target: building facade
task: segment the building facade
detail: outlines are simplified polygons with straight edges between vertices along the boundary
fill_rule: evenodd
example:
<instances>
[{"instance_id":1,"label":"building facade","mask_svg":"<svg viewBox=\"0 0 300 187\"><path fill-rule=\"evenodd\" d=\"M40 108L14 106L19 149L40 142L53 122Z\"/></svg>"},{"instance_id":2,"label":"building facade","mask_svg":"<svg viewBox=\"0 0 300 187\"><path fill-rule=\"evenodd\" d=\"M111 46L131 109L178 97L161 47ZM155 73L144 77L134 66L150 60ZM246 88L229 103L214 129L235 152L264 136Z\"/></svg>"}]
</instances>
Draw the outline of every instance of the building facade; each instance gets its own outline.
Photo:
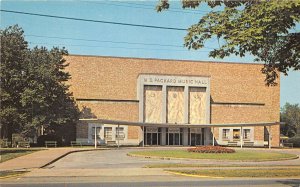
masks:
<instances>
[{"instance_id":1,"label":"building facade","mask_svg":"<svg viewBox=\"0 0 300 187\"><path fill-rule=\"evenodd\" d=\"M95 138L95 132L99 145L117 141L121 144L134 145L208 145L214 143L224 145L234 142L238 144L241 139L246 142L250 142L255 146L263 146L269 143L273 146L279 146L279 123L271 128L264 126L246 126L242 128L235 126L231 127L225 124L232 124L280 122L280 86L270 87L265 86L264 76L261 72L262 64L210 62L173 60L109 57L71 55L65 57L69 66L65 69L73 76L68 83L78 105L82 112L82 118L103 119L145 123L144 127L127 125L104 124L95 122L79 122L76 128L77 134L76 140L84 142L93 143ZM210 128L209 124L224 124L225 127Z\"/></svg>"}]
</instances>

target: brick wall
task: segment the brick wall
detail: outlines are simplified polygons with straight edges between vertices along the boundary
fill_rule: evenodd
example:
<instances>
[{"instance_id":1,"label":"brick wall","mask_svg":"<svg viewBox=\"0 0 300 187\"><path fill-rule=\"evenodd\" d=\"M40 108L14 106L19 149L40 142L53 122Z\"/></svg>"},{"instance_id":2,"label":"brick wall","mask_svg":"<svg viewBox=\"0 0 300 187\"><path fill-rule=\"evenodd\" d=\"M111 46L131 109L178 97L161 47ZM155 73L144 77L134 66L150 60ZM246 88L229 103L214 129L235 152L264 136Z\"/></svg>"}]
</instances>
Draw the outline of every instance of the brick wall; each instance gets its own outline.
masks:
<instances>
[{"instance_id":1,"label":"brick wall","mask_svg":"<svg viewBox=\"0 0 300 187\"><path fill-rule=\"evenodd\" d=\"M139 137L139 131L142 129L140 127L130 126L128 128L128 139L138 139Z\"/></svg>"},{"instance_id":2,"label":"brick wall","mask_svg":"<svg viewBox=\"0 0 300 187\"><path fill-rule=\"evenodd\" d=\"M91 112L99 118L134 121L138 121L137 80L139 74L153 74L210 76L211 106L211 123L242 123L265 122L272 122L279 121L280 108L279 97L280 86L270 87L265 86L264 76L261 72L262 65L258 64L206 62L184 61L151 59L106 57L86 56L71 55L66 57L67 63L71 64L65 69L71 73L72 79L67 83L71 85L70 89L74 94L75 98L111 100L132 100L127 102L122 102L118 101L114 102L105 101L97 102L83 101L79 103L80 107L85 106L91 108ZM277 146L279 142L279 124L272 132L273 139L271 143ZM262 140L264 132L255 127L255 137ZM264 105L227 105L223 103L260 103ZM131 127L130 136L134 138L138 136L139 129Z\"/></svg>"}]
</instances>

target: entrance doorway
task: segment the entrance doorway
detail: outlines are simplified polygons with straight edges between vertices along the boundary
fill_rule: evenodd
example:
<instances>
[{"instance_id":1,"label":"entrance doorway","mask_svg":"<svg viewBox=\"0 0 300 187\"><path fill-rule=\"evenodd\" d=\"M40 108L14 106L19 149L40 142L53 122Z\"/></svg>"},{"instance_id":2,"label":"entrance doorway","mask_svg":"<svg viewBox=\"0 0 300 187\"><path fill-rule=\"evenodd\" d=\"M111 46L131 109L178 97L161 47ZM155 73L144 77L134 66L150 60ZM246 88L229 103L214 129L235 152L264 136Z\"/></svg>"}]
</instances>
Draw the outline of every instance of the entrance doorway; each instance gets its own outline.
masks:
<instances>
[{"instance_id":1,"label":"entrance doorway","mask_svg":"<svg viewBox=\"0 0 300 187\"><path fill-rule=\"evenodd\" d=\"M189 145L194 146L203 145L204 139L203 135L203 131L202 128L190 128L189 131Z\"/></svg>"},{"instance_id":2,"label":"entrance doorway","mask_svg":"<svg viewBox=\"0 0 300 187\"><path fill-rule=\"evenodd\" d=\"M183 145L182 140L183 142L183 132L182 128L167 128L166 140L166 144L169 145Z\"/></svg>"},{"instance_id":3,"label":"entrance doorway","mask_svg":"<svg viewBox=\"0 0 300 187\"><path fill-rule=\"evenodd\" d=\"M144 138L145 136L145 145L161 145L161 128L151 127L145 127Z\"/></svg>"},{"instance_id":4,"label":"entrance doorway","mask_svg":"<svg viewBox=\"0 0 300 187\"><path fill-rule=\"evenodd\" d=\"M179 136L180 138L180 133L169 133L168 136L169 136L169 140L168 145L180 145L180 140Z\"/></svg>"},{"instance_id":5,"label":"entrance doorway","mask_svg":"<svg viewBox=\"0 0 300 187\"><path fill-rule=\"evenodd\" d=\"M201 141L202 139L202 134L191 133L191 146L202 145Z\"/></svg>"}]
</instances>

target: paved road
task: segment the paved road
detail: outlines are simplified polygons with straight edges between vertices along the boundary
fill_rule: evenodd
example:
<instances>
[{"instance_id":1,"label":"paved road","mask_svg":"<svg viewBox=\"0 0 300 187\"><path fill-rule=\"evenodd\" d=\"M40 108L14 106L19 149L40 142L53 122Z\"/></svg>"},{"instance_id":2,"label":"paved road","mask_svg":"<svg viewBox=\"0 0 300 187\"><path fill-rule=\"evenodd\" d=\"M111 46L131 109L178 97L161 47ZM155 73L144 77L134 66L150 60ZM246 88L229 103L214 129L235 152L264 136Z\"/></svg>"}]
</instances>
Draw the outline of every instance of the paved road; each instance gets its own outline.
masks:
<instances>
[{"instance_id":1,"label":"paved road","mask_svg":"<svg viewBox=\"0 0 300 187\"><path fill-rule=\"evenodd\" d=\"M238 178L234 179L230 178L219 179L205 178L200 178L174 175L164 172L163 169L157 168L151 169L142 167L149 164L168 163L186 163L209 164L218 164L222 165L233 164L252 164L257 165L257 162L231 162L204 160L199 161L191 160L167 160L132 157L127 156L127 152L141 150L140 148L122 148L120 149L73 153L67 156L43 169L36 169L16 180L6 180L0 181L1 186L52 186L50 187L63 186L120 186L124 187L129 186L273 186L295 186L300 187L300 179L242 179ZM277 165L300 165L299 159L286 161L260 162L258 164ZM299 155L300 149L289 151ZM156 149L173 149L171 148L153 148Z\"/></svg>"},{"instance_id":2,"label":"paved road","mask_svg":"<svg viewBox=\"0 0 300 187\"><path fill-rule=\"evenodd\" d=\"M22 186L29 187L62 187L60 186L67 187L92 187L96 186L107 187L113 187L117 186L124 187L147 186L145 187L156 186L163 186L170 187L177 186L175 187L198 186L221 186L225 187L234 186L258 186L263 187L267 186L278 187L284 187L288 186L299 187L300 180L292 179L288 180L276 179L260 179L256 180L242 179L218 180L205 179L189 180L172 180L168 181L166 180L162 181L158 180L158 181L154 180L150 181L139 181L139 179L134 178L130 178L131 181L113 182L108 182L102 181L102 178L97 178L97 181L95 181L95 178L91 179L86 179L78 178L70 182L65 182L71 179L63 179L66 181L56 181L56 179L51 182L46 182L44 181L32 183L7 184L1 184L1 187L18 187Z\"/></svg>"}]
</instances>

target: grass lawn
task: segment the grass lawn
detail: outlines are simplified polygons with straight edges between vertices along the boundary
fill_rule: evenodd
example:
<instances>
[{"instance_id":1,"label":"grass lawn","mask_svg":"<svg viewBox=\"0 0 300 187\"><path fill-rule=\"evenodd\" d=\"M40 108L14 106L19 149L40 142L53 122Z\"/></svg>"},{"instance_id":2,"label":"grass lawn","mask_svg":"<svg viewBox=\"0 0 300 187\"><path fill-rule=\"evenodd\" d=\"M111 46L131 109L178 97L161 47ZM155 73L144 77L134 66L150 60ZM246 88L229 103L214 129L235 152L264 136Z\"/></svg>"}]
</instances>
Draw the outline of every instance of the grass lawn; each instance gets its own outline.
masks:
<instances>
[{"instance_id":1,"label":"grass lawn","mask_svg":"<svg viewBox=\"0 0 300 187\"><path fill-rule=\"evenodd\" d=\"M273 152L257 151L248 151L238 150L234 153L199 153L189 152L185 150L151 150L149 151L142 151L130 152L129 155L150 156L157 157L178 158L199 159L206 159L225 160L229 160L250 161L268 161L275 160L288 159L292 159L297 158L297 155L291 154Z\"/></svg>"},{"instance_id":2,"label":"grass lawn","mask_svg":"<svg viewBox=\"0 0 300 187\"><path fill-rule=\"evenodd\" d=\"M0 171L0 180L2 178L11 176L16 175L22 174L27 172L29 171Z\"/></svg>"},{"instance_id":3,"label":"grass lawn","mask_svg":"<svg viewBox=\"0 0 300 187\"><path fill-rule=\"evenodd\" d=\"M0 149L0 163L4 162L11 159L22 156L28 154L33 153L33 152L42 150L44 149L33 149L23 148L25 149L19 148L3 148L5 149Z\"/></svg>"},{"instance_id":4,"label":"grass lawn","mask_svg":"<svg viewBox=\"0 0 300 187\"><path fill-rule=\"evenodd\" d=\"M186 170L167 170L169 171L184 174L195 175L199 176L220 177L259 177L263 178L282 177L300 177L300 168L288 168L283 169L216 169Z\"/></svg>"}]
</instances>

